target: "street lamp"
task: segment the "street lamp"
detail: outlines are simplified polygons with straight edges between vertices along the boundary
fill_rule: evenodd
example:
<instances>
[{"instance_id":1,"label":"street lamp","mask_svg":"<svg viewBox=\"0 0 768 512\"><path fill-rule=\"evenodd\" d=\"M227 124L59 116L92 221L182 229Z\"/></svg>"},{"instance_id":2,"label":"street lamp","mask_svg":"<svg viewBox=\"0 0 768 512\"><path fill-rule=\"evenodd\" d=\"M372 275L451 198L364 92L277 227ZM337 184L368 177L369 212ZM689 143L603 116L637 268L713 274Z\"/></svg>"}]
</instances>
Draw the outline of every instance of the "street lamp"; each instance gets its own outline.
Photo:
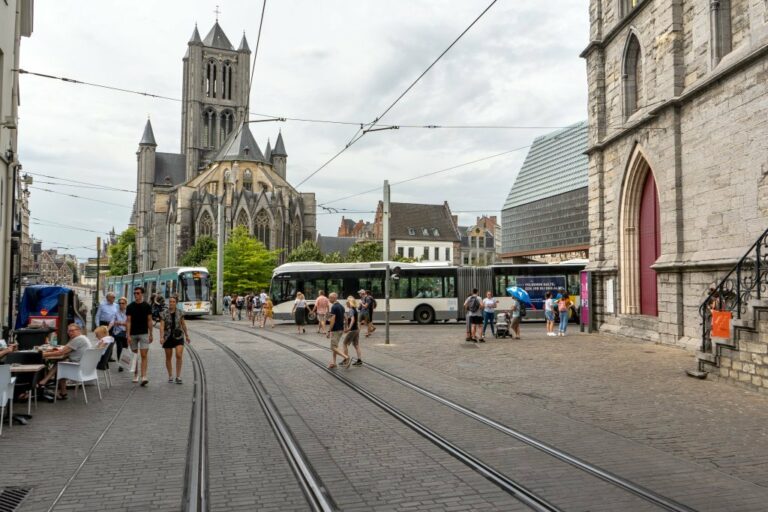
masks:
<instances>
[{"instance_id":1,"label":"street lamp","mask_svg":"<svg viewBox=\"0 0 768 512\"><path fill-rule=\"evenodd\" d=\"M217 235L217 258L216 281L216 312L222 307L223 301L223 251L225 240L225 230L224 213L226 198L227 184L234 185L234 179L233 174L238 172L239 164L235 161L231 170L227 169L224 173L222 184L222 189L220 197L217 218L218 231ZM224 314L223 309L220 314Z\"/></svg>"}]
</instances>

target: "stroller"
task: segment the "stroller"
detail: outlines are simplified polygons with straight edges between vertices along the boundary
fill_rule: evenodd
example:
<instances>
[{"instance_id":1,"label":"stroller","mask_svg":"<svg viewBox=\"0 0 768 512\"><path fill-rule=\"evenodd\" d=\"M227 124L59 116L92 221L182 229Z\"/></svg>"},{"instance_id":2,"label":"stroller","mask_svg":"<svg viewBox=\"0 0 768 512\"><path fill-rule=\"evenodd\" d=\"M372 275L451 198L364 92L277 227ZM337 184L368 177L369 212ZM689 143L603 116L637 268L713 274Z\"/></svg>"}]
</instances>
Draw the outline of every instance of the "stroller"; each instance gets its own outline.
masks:
<instances>
[{"instance_id":1,"label":"stroller","mask_svg":"<svg viewBox=\"0 0 768 512\"><path fill-rule=\"evenodd\" d=\"M511 318L509 313L505 312L499 312L496 317L496 330L495 334L496 338L506 337L510 335L511 323Z\"/></svg>"}]
</instances>

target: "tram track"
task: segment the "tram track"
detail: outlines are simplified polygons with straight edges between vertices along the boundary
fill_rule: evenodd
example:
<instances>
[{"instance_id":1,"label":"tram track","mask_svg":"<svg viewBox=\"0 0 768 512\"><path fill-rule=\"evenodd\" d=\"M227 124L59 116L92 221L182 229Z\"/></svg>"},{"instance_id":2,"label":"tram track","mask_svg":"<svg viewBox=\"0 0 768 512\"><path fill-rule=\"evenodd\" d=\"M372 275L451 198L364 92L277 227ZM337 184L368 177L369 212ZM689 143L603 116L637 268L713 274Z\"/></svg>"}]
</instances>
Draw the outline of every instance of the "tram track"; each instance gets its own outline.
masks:
<instances>
[{"instance_id":1,"label":"tram track","mask_svg":"<svg viewBox=\"0 0 768 512\"><path fill-rule=\"evenodd\" d=\"M335 512L339 509L305 455L296 439L254 370L233 350L209 335L195 330L195 334L217 347L232 360L242 373L255 396L267 420L311 510L315 512ZM185 491L184 510L204 511L208 510L207 489L207 476L199 467L187 472L189 492ZM203 418L197 417L193 410L190 434L189 462L188 467L198 463L196 457L202 455L203 462L207 456L207 445L198 438L197 434L204 433L207 439L207 408L202 407ZM198 354L193 351L195 363L196 385L200 382L196 376L202 375L202 389L206 388L204 368ZM200 423L200 428L195 429L194 434L191 428ZM201 450L193 450L196 445L202 446ZM206 475L195 478L195 474ZM205 508L198 508L202 504ZM201 427L205 423L205 428Z\"/></svg>"},{"instance_id":2,"label":"tram track","mask_svg":"<svg viewBox=\"0 0 768 512\"><path fill-rule=\"evenodd\" d=\"M193 404L190 422L187 455L187 461L184 480L184 488L182 496L182 510L189 512L204 512L208 510L209 496L208 461L208 423L207 400L207 380L204 366L198 352L189 345L188 350L192 363L194 373Z\"/></svg>"},{"instance_id":3,"label":"tram track","mask_svg":"<svg viewBox=\"0 0 768 512\"><path fill-rule=\"evenodd\" d=\"M517 429L511 427L440 395L411 381L370 363L366 362L365 368L420 395L428 398L462 415L514 439L559 461L569 465L628 493L660 509L675 512L695 512L695 510L669 497L663 495L538 439ZM334 371L327 369L324 362L320 362L297 348L246 329L214 321L218 325L263 339L292 352L311 362L402 421L397 415L397 411L392 411L378 403L377 399L392 407L382 399ZM282 333L274 333L280 336L286 337L329 352L328 347L290 334ZM446 447L436 444L475 469L473 464L460 458L463 450L455 453L445 448L453 444L445 439ZM411 418L414 423L418 424L429 433L430 429ZM417 428L413 429L434 442L436 442ZM439 433L431 432L440 439ZM481 471L487 479L488 474ZM371 400L369 394L376 398ZM412 427L408 422L403 422Z\"/></svg>"}]
</instances>

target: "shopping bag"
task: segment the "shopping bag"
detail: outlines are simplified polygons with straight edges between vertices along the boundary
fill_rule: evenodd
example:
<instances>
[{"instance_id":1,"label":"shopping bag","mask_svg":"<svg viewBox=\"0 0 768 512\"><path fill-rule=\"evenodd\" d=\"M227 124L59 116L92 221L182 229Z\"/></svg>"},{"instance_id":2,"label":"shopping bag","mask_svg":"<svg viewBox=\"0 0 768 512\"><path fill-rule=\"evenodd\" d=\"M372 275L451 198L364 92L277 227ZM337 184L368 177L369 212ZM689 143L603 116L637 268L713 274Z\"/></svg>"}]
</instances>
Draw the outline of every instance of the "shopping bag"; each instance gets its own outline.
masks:
<instances>
[{"instance_id":1,"label":"shopping bag","mask_svg":"<svg viewBox=\"0 0 768 512\"><path fill-rule=\"evenodd\" d=\"M124 349L121 353L119 362L119 366L128 371L132 371L131 369L133 364L134 356L133 352L128 349Z\"/></svg>"},{"instance_id":2,"label":"shopping bag","mask_svg":"<svg viewBox=\"0 0 768 512\"><path fill-rule=\"evenodd\" d=\"M730 325L732 317L732 313L728 311L722 311L716 310L712 312L712 325L711 336L721 338L730 338Z\"/></svg>"}]
</instances>

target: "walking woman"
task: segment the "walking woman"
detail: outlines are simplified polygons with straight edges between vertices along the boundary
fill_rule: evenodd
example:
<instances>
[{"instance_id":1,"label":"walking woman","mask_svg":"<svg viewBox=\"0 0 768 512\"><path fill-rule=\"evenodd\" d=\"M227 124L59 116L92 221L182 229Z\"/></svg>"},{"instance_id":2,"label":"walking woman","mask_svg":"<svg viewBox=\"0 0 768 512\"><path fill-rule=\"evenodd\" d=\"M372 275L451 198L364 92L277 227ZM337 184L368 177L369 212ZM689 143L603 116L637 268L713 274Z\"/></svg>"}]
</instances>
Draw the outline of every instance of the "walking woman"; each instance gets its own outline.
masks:
<instances>
[{"instance_id":1,"label":"walking woman","mask_svg":"<svg viewBox=\"0 0 768 512\"><path fill-rule=\"evenodd\" d=\"M274 328L273 309L273 304L271 298L267 297L266 301L263 304L263 310L260 327L264 328L269 321L270 328Z\"/></svg>"},{"instance_id":2,"label":"walking woman","mask_svg":"<svg viewBox=\"0 0 768 512\"><path fill-rule=\"evenodd\" d=\"M176 366L175 379L175 384L182 384L181 374L183 358L184 343L190 342L186 324L184 320L182 312L177 309L177 296L170 296L168 303L168 308L163 312L160 322L160 335L163 342L162 346L165 352L165 362L168 375L168 383L174 383L172 361L172 357L175 351Z\"/></svg>"},{"instance_id":3,"label":"walking woman","mask_svg":"<svg viewBox=\"0 0 768 512\"><path fill-rule=\"evenodd\" d=\"M565 336L569 319L570 308L572 307L572 303L567 292L564 292L561 297L557 301L558 312L560 319L558 336Z\"/></svg>"},{"instance_id":4,"label":"walking woman","mask_svg":"<svg viewBox=\"0 0 768 512\"><path fill-rule=\"evenodd\" d=\"M552 297L552 292L547 291L545 295L544 310L546 321L546 330L547 336L555 336L554 327L555 320L554 307L554 301Z\"/></svg>"},{"instance_id":5,"label":"walking woman","mask_svg":"<svg viewBox=\"0 0 768 512\"><path fill-rule=\"evenodd\" d=\"M292 313L294 316L298 334L306 333L304 326L306 323L307 302L303 293L301 292L297 292L292 311Z\"/></svg>"},{"instance_id":6,"label":"walking woman","mask_svg":"<svg viewBox=\"0 0 768 512\"><path fill-rule=\"evenodd\" d=\"M127 321L126 311L127 305L127 298L121 297L118 301L118 309L112 321L109 325L109 331L114 339L116 348L116 355L117 361L120 361L120 357L123 350L127 348L127 335L126 331ZM122 366L118 366L118 372L122 372L123 370Z\"/></svg>"}]
</instances>

